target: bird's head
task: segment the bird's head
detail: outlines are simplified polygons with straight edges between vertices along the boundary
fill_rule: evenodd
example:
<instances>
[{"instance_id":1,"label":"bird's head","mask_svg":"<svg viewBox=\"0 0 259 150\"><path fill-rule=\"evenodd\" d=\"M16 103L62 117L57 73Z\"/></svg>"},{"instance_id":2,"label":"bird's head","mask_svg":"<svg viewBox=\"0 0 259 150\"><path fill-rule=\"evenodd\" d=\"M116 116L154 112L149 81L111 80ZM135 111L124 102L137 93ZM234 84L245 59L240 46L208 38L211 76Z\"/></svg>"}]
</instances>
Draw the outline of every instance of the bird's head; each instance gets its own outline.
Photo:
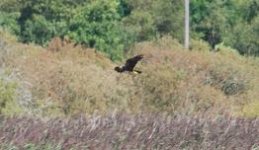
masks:
<instances>
[{"instance_id":1,"label":"bird's head","mask_svg":"<svg viewBox=\"0 0 259 150\"><path fill-rule=\"evenodd\" d=\"M114 68L114 70L118 72L122 72L122 68L117 66L117 67Z\"/></svg>"},{"instance_id":2,"label":"bird's head","mask_svg":"<svg viewBox=\"0 0 259 150\"><path fill-rule=\"evenodd\" d=\"M136 56L139 58L142 59L144 58L144 55L142 54Z\"/></svg>"}]
</instances>

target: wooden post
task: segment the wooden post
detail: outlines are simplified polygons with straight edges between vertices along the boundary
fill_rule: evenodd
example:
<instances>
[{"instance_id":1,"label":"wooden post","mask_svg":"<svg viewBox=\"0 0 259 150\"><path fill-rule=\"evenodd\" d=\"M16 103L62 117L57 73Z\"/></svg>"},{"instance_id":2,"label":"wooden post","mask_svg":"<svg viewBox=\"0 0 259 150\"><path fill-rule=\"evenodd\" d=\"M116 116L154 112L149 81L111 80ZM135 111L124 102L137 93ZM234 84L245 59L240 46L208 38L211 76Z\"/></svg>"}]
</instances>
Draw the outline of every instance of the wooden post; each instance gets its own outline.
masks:
<instances>
[{"instance_id":1,"label":"wooden post","mask_svg":"<svg viewBox=\"0 0 259 150\"><path fill-rule=\"evenodd\" d=\"M189 39L190 35L189 37L190 31L190 27L189 14L190 16L189 12L190 13L189 9L189 5L190 1L189 0L185 0L185 27L184 31L185 29L184 34L184 47L185 49L189 49L190 41L189 43L190 37Z\"/></svg>"}]
</instances>

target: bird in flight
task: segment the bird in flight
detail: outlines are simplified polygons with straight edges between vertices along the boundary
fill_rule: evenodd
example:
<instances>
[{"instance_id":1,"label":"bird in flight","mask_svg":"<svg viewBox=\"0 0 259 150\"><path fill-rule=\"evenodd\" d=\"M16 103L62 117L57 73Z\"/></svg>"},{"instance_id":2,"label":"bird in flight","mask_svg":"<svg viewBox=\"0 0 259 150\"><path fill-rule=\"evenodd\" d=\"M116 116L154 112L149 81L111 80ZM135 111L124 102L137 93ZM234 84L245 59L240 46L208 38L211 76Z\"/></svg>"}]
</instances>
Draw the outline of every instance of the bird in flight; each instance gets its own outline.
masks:
<instances>
[{"instance_id":1,"label":"bird in flight","mask_svg":"<svg viewBox=\"0 0 259 150\"><path fill-rule=\"evenodd\" d=\"M139 61L145 56L141 54L142 55L138 55L128 59L125 64L124 66L118 67L118 66L114 68L114 70L120 73L124 72L126 71L135 73L140 74L141 72L142 71L134 70L134 68L138 62Z\"/></svg>"}]
</instances>

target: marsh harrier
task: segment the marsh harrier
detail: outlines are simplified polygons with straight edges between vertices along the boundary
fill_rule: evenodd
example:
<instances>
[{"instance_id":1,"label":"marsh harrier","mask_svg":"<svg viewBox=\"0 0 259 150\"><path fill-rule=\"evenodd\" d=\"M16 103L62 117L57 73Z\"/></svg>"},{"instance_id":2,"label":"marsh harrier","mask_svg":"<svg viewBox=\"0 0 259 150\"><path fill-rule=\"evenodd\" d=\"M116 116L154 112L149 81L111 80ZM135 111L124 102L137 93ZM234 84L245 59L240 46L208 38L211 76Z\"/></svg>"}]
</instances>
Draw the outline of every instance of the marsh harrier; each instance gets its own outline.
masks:
<instances>
[{"instance_id":1,"label":"marsh harrier","mask_svg":"<svg viewBox=\"0 0 259 150\"><path fill-rule=\"evenodd\" d=\"M114 68L114 70L121 73L126 71L130 72L139 73L137 74L141 73L141 71L135 70L134 69L134 68L138 62L139 61L145 56L141 54L142 55L138 55L128 59L125 64L124 66L118 67L118 66Z\"/></svg>"}]
</instances>

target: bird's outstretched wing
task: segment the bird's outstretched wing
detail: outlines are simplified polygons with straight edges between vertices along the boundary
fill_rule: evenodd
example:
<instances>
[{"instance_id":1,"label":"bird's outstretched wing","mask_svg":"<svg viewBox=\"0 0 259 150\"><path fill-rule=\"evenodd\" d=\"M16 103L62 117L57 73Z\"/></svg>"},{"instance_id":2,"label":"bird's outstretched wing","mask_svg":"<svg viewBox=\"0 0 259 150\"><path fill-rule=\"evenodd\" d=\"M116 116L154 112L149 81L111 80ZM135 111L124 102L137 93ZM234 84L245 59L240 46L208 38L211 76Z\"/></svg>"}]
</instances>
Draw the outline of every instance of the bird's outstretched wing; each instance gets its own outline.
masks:
<instances>
[{"instance_id":1,"label":"bird's outstretched wing","mask_svg":"<svg viewBox=\"0 0 259 150\"><path fill-rule=\"evenodd\" d=\"M125 65L123 66L123 70L132 71L133 71L134 68L138 62L139 61L145 56L141 54L142 55L138 55L134 57L127 60Z\"/></svg>"}]
</instances>

